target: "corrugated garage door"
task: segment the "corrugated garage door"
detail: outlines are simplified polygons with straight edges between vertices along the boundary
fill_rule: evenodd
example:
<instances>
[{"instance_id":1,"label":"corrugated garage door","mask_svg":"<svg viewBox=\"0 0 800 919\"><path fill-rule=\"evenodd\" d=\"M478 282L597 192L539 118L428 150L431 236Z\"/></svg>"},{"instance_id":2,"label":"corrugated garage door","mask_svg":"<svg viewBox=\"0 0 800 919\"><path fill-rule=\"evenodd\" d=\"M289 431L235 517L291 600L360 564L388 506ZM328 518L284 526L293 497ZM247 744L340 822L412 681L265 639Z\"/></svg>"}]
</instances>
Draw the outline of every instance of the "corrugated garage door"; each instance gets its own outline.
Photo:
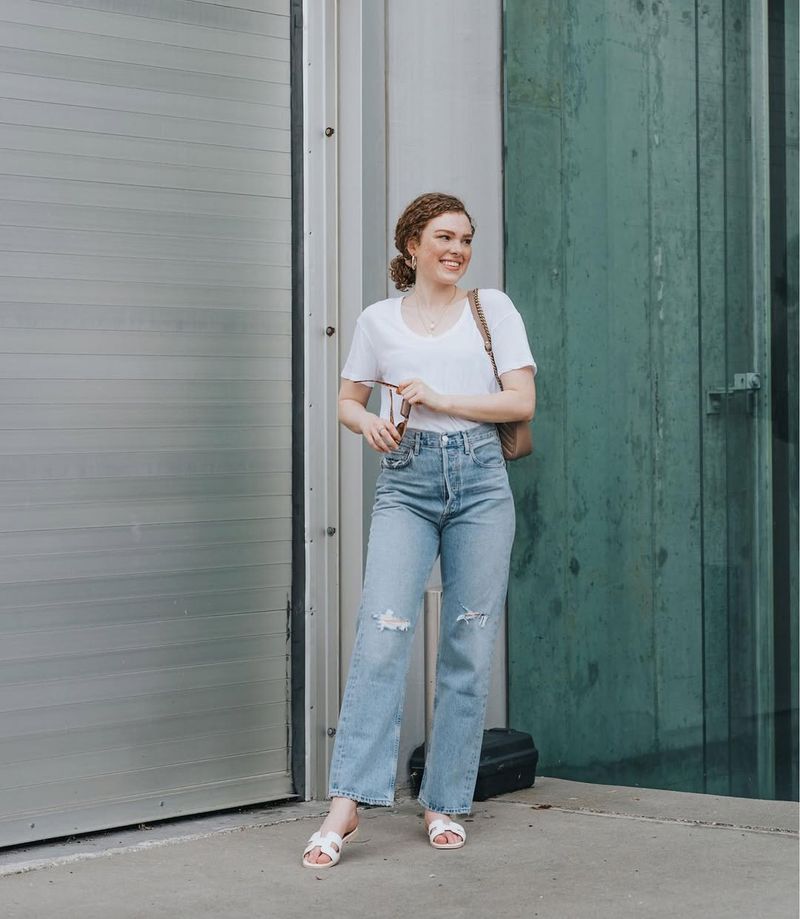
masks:
<instances>
[{"instance_id":1,"label":"corrugated garage door","mask_svg":"<svg viewBox=\"0 0 800 919\"><path fill-rule=\"evenodd\" d=\"M291 251L289 0L4 0L0 6L0 646L0 845L277 798L290 793L287 609L291 583Z\"/></svg>"}]
</instances>

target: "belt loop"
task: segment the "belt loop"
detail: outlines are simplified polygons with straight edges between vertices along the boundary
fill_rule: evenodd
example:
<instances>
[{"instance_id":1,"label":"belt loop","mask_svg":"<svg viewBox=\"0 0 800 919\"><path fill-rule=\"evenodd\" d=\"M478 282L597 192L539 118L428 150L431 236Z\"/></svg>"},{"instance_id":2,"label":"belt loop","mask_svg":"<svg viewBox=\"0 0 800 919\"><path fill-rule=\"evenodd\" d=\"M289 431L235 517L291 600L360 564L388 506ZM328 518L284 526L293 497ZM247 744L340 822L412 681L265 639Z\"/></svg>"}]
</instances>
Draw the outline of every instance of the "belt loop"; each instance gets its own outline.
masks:
<instances>
[{"instance_id":1,"label":"belt loop","mask_svg":"<svg viewBox=\"0 0 800 919\"><path fill-rule=\"evenodd\" d=\"M414 432L414 454L418 456L420 449L421 433L420 429Z\"/></svg>"},{"instance_id":2,"label":"belt loop","mask_svg":"<svg viewBox=\"0 0 800 919\"><path fill-rule=\"evenodd\" d=\"M468 455L471 451L471 447L469 437L466 429L462 431L462 435L464 447L464 452Z\"/></svg>"}]
</instances>

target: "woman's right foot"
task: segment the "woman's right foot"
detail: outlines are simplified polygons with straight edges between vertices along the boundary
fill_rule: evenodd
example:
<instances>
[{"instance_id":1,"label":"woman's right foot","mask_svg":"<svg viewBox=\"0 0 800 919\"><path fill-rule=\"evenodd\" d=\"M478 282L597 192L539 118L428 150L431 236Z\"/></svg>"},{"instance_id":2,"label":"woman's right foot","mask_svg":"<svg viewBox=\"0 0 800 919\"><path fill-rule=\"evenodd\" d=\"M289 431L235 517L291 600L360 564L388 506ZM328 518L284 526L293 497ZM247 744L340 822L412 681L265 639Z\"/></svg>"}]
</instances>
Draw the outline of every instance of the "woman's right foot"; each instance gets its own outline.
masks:
<instances>
[{"instance_id":1,"label":"woman's right foot","mask_svg":"<svg viewBox=\"0 0 800 919\"><path fill-rule=\"evenodd\" d=\"M336 832L339 836L343 837L354 830L358 826L357 802L351 799L339 797L334 797L331 801L331 808L320 829L322 835L330 831ZM317 846L310 851L306 857L307 862L323 865L330 863L331 858Z\"/></svg>"}]
</instances>

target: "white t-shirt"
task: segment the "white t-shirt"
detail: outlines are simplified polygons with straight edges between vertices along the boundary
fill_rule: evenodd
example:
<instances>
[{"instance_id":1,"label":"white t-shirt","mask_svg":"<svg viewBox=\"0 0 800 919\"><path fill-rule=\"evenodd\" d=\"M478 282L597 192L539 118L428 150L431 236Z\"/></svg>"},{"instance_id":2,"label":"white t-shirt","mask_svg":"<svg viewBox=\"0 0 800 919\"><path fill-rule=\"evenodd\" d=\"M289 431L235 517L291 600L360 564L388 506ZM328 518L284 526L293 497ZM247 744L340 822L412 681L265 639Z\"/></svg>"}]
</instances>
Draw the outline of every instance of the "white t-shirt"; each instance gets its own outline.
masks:
<instances>
[{"instance_id":1,"label":"white t-shirt","mask_svg":"<svg viewBox=\"0 0 800 919\"><path fill-rule=\"evenodd\" d=\"M501 391L467 298L460 302L461 315L454 325L441 334L426 336L411 331L401 314L402 295L371 303L359 316L349 354L341 373L341 377L356 381L369 379L386 381L397 385L412 378L420 378L441 394L487 394ZM496 289L479 289L479 298L491 333L493 350L499 374L531 365L535 376L537 367L529 345L522 317L506 293ZM478 422L430 410L417 404L412 406L408 427L441 432L449 432L477 426ZM395 425L399 423L402 398L386 386L381 386L381 417L389 419L389 399L394 398Z\"/></svg>"}]
</instances>

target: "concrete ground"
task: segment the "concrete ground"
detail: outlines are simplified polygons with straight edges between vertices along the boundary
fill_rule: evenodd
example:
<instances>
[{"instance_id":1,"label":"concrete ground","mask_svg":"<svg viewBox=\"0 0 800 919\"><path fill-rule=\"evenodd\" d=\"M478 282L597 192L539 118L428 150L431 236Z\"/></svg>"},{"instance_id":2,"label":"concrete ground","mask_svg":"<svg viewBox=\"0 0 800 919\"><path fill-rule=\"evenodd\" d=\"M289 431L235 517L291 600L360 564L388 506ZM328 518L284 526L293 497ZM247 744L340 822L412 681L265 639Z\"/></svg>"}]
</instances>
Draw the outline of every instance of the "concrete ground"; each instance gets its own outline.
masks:
<instances>
[{"instance_id":1,"label":"concrete ground","mask_svg":"<svg viewBox=\"0 0 800 919\"><path fill-rule=\"evenodd\" d=\"M484 917L562 919L733 917L744 919L798 919L798 804L581 783L539 776L533 788L475 804L472 817L461 819L469 835L465 848L444 852L429 847L416 801L401 798L394 808L362 808L359 836L346 846L340 865L331 869L306 869L300 865L300 852L326 809L324 801L288 804L154 825L151 829L103 833L55 844L0 850L0 915L5 919L58 916L67 919L130 919L148 916L294 919L298 917Z\"/></svg>"}]
</instances>

